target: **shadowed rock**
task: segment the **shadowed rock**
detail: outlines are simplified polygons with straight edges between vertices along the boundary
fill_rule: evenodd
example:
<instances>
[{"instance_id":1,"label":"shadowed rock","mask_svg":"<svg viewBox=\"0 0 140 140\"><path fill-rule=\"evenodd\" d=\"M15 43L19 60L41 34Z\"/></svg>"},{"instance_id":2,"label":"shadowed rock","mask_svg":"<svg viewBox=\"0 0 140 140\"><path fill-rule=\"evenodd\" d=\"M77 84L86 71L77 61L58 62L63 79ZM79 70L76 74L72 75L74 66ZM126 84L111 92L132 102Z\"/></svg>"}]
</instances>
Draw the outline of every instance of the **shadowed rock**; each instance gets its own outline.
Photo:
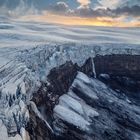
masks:
<instances>
[{"instance_id":1,"label":"shadowed rock","mask_svg":"<svg viewBox=\"0 0 140 140\"><path fill-rule=\"evenodd\" d=\"M106 56L98 56L94 58L95 71L98 79L94 79L93 64L91 57L81 67L71 62L66 62L65 64L51 70L47 78L48 82L42 84L41 88L39 89L37 93L34 93L32 101L34 102L42 115L50 125L54 131L54 134L51 134L46 126L42 123L40 119L36 117L33 111L30 111L31 121L28 125L27 129L32 128L33 129L28 130L32 138L37 138L47 140L47 139L58 140L85 140L89 139L94 140L136 140L140 139L140 109L138 101L136 101L136 97L139 101L139 79L140 79L138 71L140 70L140 61L139 56L119 55L110 55ZM83 126L74 120L72 121L71 119L77 119L79 115L79 121L83 119ZM70 118L68 114L67 118L65 112L69 113L74 116ZM95 110L95 113L89 114L87 112L90 108L93 113ZM77 105L79 105L80 109L76 109ZM79 71L84 74L79 75ZM136 90L138 94L134 94ZM42 128L46 130L47 131L43 131Z\"/></svg>"}]
</instances>

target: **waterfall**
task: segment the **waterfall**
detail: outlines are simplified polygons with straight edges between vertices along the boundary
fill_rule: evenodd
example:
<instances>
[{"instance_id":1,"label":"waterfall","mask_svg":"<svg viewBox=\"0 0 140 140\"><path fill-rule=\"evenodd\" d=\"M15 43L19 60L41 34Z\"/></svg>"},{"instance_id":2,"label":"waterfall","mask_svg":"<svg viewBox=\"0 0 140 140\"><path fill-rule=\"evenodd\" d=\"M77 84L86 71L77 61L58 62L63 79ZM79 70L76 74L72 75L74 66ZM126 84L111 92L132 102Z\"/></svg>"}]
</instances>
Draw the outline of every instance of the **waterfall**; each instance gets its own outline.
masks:
<instances>
[{"instance_id":1,"label":"waterfall","mask_svg":"<svg viewBox=\"0 0 140 140\"><path fill-rule=\"evenodd\" d=\"M94 77L95 79L97 76L95 68L94 60L95 59L91 58L92 66Z\"/></svg>"}]
</instances>

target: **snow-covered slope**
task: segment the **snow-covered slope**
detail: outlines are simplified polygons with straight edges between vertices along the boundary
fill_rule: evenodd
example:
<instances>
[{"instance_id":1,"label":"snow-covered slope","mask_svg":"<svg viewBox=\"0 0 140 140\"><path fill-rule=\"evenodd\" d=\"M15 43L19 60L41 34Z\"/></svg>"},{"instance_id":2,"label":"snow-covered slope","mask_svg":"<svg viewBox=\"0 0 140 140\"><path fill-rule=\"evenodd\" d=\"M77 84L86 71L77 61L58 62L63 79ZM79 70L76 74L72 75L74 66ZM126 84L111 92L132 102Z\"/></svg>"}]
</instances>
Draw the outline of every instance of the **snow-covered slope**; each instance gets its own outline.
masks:
<instances>
[{"instance_id":1,"label":"snow-covered slope","mask_svg":"<svg viewBox=\"0 0 140 140\"><path fill-rule=\"evenodd\" d=\"M38 90L41 85L41 81L47 81L46 77L51 69L65 63L67 61L71 60L79 65L83 64L85 60L98 54L104 55L107 54L125 54L140 54L140 28L119 28L97 27L93 27L67 26L44 23L27 22L15 21L13 20L0 18L0 120L4 121L1 127L5 132L5 128L3 125L5 125L7 129L10 136L14 135L18 138L17 132L25 139L26 134L23 130L25 126L29 119L29 113L27 107L32 96L32 93ZM67 108L63 108L61 106L57 106L58 110L63 109L67 112ZM96 113L92 108L91 110L92 114ZM85 125L87 125L88 121L84 119ZM62 103L66 97L65 96L61 99ZM81 106L78 102L74 102L80 107ZM69 102L75 100L69 97L70 98ZM85 108L89 107L85 103Z\"/></svg>"}]
</instances>

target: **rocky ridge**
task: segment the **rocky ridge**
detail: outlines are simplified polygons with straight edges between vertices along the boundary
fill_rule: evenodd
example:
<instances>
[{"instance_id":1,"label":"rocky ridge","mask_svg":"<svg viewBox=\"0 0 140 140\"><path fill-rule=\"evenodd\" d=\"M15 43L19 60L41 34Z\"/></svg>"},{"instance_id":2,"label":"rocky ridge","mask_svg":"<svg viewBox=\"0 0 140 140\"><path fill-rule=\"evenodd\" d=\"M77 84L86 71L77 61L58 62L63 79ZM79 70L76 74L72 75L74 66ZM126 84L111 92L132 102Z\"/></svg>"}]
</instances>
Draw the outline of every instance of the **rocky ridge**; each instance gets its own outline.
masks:
<instances>
[{"instance_id":1,"label":"rocky ridge","mask_svg":"<svg viewBox=\"0 0 140 140\"><path fill-rule=\"evenodd\" d=\"M46 138L55 139L72 139L77 140L92 139L99 140L106 139L127 140L140 139L139 132L140 132L139 127L140 126L139 121L140 117L139 106L135 100L133 96L128 96L128 94L133 95L135 92L124 86L122 88L118 87L119 82L116 79L114 85L117 87L115 88L111 85L113 78L120 78L124 79L127 75L129 77L133 71L133 67L128 67L130 75L123 72L126 70L126 64L132 60L134 61L135 56L126 56L128 59L123 60L125 55L120 55L119 54L119 59L114 59L118 57L117 55L112 55L108 56L96 56L93 61L90 57L83 66L79 67L78 65L71 62L65 62L67 63L51 70L48 76L49 84L42 84L42 86L37 93L35 93L32 100L36 105L53 130L51 137L49 136ZM109 69L108 66L110 64L103 66L104 73L100 73L96 68L101 70L102 66L101 61L104 65L104 61L106 62L106 57L114 58L112 61L108 61L108 63L115 64L115 60L117 62L116 69L120 64L122 67L122 72L125 75L119 75L120 69L119 67L117 76L116 70L114 74L110 74L110 71L104 71L105 67ZM130 83L126 86L131 87L133 82L139 84L134 75L133 79L131 76L131 82L129 78L125 80ZM42 129L42 128L39 124L37 128L42 130L38 133L34 133L37 135L42 136L46 135ZM136 56L135 62L139 63ZM123 80L121 84L125 84ZM139 97L139 93L137 93L137 97ZM27 126L27 130L31 127ZM96 80L95 75L98 75ZM36 132L34 129L31 131ZM110 69L114 69L111 66ZM101 57L102 59L97 59ZM123 89L123 91L119 90ZM30 115L32 116L32 112Z\"/></svg>"}]
</instances>

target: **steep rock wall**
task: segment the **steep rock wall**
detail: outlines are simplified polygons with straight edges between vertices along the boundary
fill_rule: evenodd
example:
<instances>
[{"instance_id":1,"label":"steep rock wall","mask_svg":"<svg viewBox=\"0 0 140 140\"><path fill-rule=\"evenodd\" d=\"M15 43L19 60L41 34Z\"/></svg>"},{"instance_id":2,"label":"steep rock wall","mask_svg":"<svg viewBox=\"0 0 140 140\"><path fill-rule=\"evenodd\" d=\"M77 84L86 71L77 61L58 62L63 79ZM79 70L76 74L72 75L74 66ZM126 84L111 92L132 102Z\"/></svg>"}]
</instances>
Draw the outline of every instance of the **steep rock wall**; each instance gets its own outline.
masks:
<instances>
[{"instance_id":1,"label":"steep rock wall","mask_svg":"<svg viewBox=\"0 0 140 140\"><path fill-rule=\"evenodd\" d=\"M118 54L114 55L116 54L112 55L98 56L97 55L94 59L95 67L96 67L96 71L97 75L101 74L102 73L108 74L112 76L123 76L130 77L138 79L140 79L140 55L122 55Z\"/></svg>"}]
</instances>

